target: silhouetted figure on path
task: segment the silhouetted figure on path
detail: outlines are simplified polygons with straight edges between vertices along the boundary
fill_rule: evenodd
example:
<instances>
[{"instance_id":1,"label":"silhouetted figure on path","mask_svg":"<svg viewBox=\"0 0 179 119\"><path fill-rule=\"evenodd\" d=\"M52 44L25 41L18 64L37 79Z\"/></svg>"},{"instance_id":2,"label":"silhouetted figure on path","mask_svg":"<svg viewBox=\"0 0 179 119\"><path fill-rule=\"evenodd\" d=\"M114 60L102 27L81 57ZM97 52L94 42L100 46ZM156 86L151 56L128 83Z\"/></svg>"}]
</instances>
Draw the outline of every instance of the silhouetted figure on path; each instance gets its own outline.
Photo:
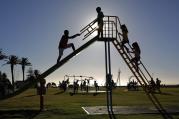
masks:
<instances>
[{"instance_id":1,"label":"silhouetted figure on path","mask_svg":"<svg viewBox=\"0 0 179 119\"><path fill-rule=\"evenodd\" d=\"M149 91L151 92L154 92L156 88L156 85L154 80L152 79L154 78L151 78L150 85L149 89L150 87Z\"/></svg>"},{"instance_id":2,"label":"silhouetted figure on path","mask_svg":"<svg viewBox=\"0 0 179 119\"><path fill-rule=\"evenodd\" d=\"M83 89L83 85L81 80L80 87L81 92Z\"/></svg>"},{"instance_id":3,"label":"silhouetted figure on path","mask_svg":"<svg viewBox=\"0 0 179 119\"><path fill-rule=\"evenodd\" d=\"M161 84L161 79L160 81L157 77L156 79L156 87L160 94L161 92L160 88Z\"/></svg>"},{"instance_id":4,"label":"silhouetted figure on path","mask_svg":"<svg viewBox=\"0 0 179 119\"><path fill-rule=\"evenodd\" d=\"M59 49L59 55L57 61L58 64L63 54L63 51L64 49L72 47L73 51L75 51L75 48L73 43L69 43L68 45L68 40L71 39L76 38L74 37L80 36L80 34L76 34L72 36L69 36L69 32L70 31L66 30L65 29L64 34L61 39L58 47Z\"/></svg>"},{"instance_id":5,"label":"silhouetted figure on path","mask_svg":"<svg viewBox=\"0 0 179 119\"><path fill-rule=\"evenodd\" d=\"M134 62L136 67L137 72L138 70L138 62L140 61L140 57L141 51L139 46L137 42L134 42L132 45L132 52L130 53L134 53L134 58L131 59L131 62Z\"/></svg>"},{"instance_id":6,"label":"silhouetted figure on path","mask_svg":"<svg viewBox=\"0 0 179 119\"><path fill-rule=\"evenodd\" d=\"M121 24L122 35L120 32L120 34L122 37L123 38L120 44L122 47L123 49L125 47L128 53L129 51L129 49L124 45L127 43L129 43L128 34L128 30L125 24L123 24L122 26Z\"/></svg>"},{"instance_id":7,"label":"silhouetted figure on path","mask_svg":"<svg viewBox=\"0 0 179 119\"><path fill-rule=\"evenodd\" d=\"M73 94L76 94L78 91L78 86L79 88L78 81L80 80L77 80L73 82Z\"/></svg>"},{"instance_id":8,"label":"silhouetted figure on path","mask_svg":"<svg viewBox=\"0 0 179 119\"><path fill-rule=\"evenodd\" d=\"M103 20L104 16L103 12L102 12L100 7L98 7L96 8L97 14L98 12L97 18L95 22L97 21L98 23L98 38L101 34L101 37L103 37L103 23L104 25Z\"/></svg>"},{"instance_id":9,"label":"silhouetted figure on path","mask_svg":"<svg viewBox=\"0 0 179 119\"><path fill-rule=\"evenodd\" d=\"M85 91L86 89L86 80L83 81L83 87Z\"/></svg>"},{"instance_id":10,"label":"silhouetted figure on path","mask_svg":"<svg viewBox=\"0 0 179 119\"><path fill-rule=\"evenodd\" d=\"M67 88L67 84L66 81L63 80L62 83L62 87L64 91L65 92Z\"/></svg>"},{"instance_id":11,"label":"silhouetted figure on path","mask_svg":"<svg viewBox=\"0 0 179 119\"><path fill-rule=\"evenodd\" d=\"M94 80L94 84L96 92L96 94L99 89L98 83L95 81Z\"/></svg>"}]
</instances>

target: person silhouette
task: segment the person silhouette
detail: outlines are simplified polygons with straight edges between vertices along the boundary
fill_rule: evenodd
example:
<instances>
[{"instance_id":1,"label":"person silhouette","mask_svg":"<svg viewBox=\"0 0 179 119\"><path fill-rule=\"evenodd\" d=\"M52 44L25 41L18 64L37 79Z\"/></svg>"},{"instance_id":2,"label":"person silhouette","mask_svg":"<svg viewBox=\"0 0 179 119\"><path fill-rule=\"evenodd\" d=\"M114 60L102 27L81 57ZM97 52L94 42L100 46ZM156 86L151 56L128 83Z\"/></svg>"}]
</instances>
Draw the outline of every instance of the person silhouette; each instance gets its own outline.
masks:
<instances>
[{"instance_id":1,"label":"person silhouette","mask_svg":"<svg viewBox=\"0 0 179 119\"><path fill-rule=\"evenodd\" d=\"M158 79L160 78L156 78L156 87L160 94L161 92L160 88L161 86L161 80Z\"/></svg>"},{"instance_id":2,"label":"person silhouette","mask_svg":"<svg viewBox=\"0 0 179 119\"><path fill-rule=\"evenodd\" d=\"M73 51L75 51L75 48L73 43L69 43L68 45L68 40L71 39L75 38L76 37L81 35L78 33L72 36L69 36L69 32L70 31L66 30L65 29L64 34L61 38L60 42L59 43L58 50L59 48L59 55L57 61L58 64L63 54L64 49L66 49L72 47Z\"/></svg>"},{"instance_id":3,"label":"person silhouette","mask_svg":"<svg viewBox=\"0 0 179 119\"><path fill-rule=\"evenodd\" d=\"M122 33L123 34L119 33L122 37L123 38L121 42L120 41L120 45L122 46L123 49L125 47L128 53L129 51L129 49L124 45L127 43L129 43L128 34L128 30L125 24L122 24L121 27Z\"/></svg>"},{"instance_id":4,"label":"person silhouette","mask_svg":"<svg viewBox=\"0 0 179 119\"><path fill-rule=\"evenodd\" d=\"M99 89L98 83L95 81L94 80L94 84L96 92L96 94Z\"/></svg>"},{"instance_id":5,"label":"person silhouette","mask_svg":"<svg viewBox=\"0 0 179 119\"><path fill-rule=\"evenodd\" d=\"M134 50L130 53L134 53L134 58L131 59L131 62L134 62L136 67L137 72L138 70L138 63L140 60L140 55L141 51L139 46L137 42L134 42L132 45L132 50Z\"/></svg>"},{"instance_id":6,"label":"person silhouette","mask_svg":"<svg viewBox=\"0 0 179 119\"><path fill-rule=\"evenodd\" d=\"M150 86L150 91L154 92L156 88L156 86L155 82L153 78L151 78L150 84L151 88Z\"/></svg>"},{"instance_id":7,"label":"person silhouette","mask_svg":"<svg viewBox=\"0 0 179 119\"><path fill-rule=\"evenodd\" d=\"M104 25L103 21L104 15L102 11L101 12L101 7L97 7L96 10L98 14L97 17L98 18L94 21L96 22L97 20L98 26L98 38L101 34L101 37L103 37L103 23Z\"/></svg>"}]
</instances>

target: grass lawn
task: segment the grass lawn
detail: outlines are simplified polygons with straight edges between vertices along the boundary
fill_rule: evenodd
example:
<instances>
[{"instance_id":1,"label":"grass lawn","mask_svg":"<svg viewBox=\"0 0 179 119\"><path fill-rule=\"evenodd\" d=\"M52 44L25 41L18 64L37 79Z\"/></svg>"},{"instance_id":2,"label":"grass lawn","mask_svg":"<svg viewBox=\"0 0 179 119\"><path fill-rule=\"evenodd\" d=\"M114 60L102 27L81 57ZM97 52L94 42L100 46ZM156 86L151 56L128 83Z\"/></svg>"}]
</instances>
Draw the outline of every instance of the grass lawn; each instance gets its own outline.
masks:
<instances>
[{"instance_id":1,"label":"grass lawn","mask_svg":"<svg viewBox=\"0 0 179 119\"><path fill-rule=\"evenodd\" d=\"M79 95L70 96L68 92L64 93L63 93L59 90L55 88L52 88L47 90L47 94L43 97L45 97L45 107L46 111L40 112L39 111L39 96L36 95L36 90L34 89L30 89L19 95L15 96L15 97L0 101L0 119L55 119L108 119L108 115L100 115L94 116L88 115L83 111L81 107L86 106L105 106L106 104L106 95L105 93L94 96L91 94L86 95L82 95L78 94ZM152 104L144 93L143 91L124 91L124 88L118 88L114 90L113 91L113 105L118 106L152 106ZM163 93L164 94L156 94L156 95L161 102L161 103L164 107L167 106L179 106L179 88L163 88L161 89ZM116 115L116 118L123 119L162 119L162 116L159 114L139 114L137 115ZM179 119L179 114L174 114L176 115L172 115L174 119Z\"/></svg>"}]
</instances>

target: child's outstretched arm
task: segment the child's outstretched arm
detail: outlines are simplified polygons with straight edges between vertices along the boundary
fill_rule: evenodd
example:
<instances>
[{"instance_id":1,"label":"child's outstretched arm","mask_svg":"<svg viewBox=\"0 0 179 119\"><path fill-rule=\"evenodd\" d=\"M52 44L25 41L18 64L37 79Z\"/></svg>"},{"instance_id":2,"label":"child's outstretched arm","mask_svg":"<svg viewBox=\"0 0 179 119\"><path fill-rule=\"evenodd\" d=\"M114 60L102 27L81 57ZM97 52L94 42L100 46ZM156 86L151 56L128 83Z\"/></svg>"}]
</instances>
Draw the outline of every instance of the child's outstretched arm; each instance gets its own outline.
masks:
<instances>
[{"instance_id":1,"label":"child's outstretched arm","mask_svg":"<svg viewBox=\"0 0 179 119\"><path fill-rule=\"evenodd\" d=\"M67 37L70 39L72 39L76 37L82 35L79 33L76 34L72 36Z\"/></svg>"}]
</instances>

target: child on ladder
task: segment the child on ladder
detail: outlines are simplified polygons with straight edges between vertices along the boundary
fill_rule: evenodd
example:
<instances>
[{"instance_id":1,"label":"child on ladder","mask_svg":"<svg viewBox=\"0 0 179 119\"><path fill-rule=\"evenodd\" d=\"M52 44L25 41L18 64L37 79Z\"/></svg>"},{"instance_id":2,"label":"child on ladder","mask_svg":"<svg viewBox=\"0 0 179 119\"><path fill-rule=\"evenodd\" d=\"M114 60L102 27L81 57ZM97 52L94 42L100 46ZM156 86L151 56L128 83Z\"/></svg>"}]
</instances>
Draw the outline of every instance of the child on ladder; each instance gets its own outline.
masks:
<instances>
[{"instance_id":1,"label":"child on ladder","mask_svg":"<svg viewBox=\"0 0 179 119\"><path fill-rule=\"evenodd\" d=\"M69 36L69 32L70 31L66 30L65 29L64 34L61 39L59 43L58 50L59 48L59 55L57 61L57 63L59 63L61 58L63 54L64 49L66 49L72 47L73 51L75 51L75 48L73 43L66 44L68 43L68 39L72 39L78 36L80 36L80 34L76 34L72 36Z\"/></svg>"},{"instance_id":2,"label":"child on ladder","mask_svg":"<svg viewBox=\"0 0 179 119\"><path fill-rule=\"evenodd\" d=\"M120 33L119 33L123 38L120 44L122 48L126 47L124 48L128 51L126 52L129 52L129 49L124 45L127 43L129 43L128 34L128 30L125 24L121 25L122 34Z\"/></svg>"},{"instance_id":3,"label":"child on ladder","mask_svg":"<svg viewBox=\"0 0 179 119\"><path fill-rule=\"evenodd\" d=\"M137 42L134 42L132 45L132 49L131 53L134 53L134 58L130 59L132 60L130 61L135 63L135 67L138 73L139 68L138 67L138 63L140 60L140 55L141 51L139 46Z\"/></svg>"}]
</instances>

